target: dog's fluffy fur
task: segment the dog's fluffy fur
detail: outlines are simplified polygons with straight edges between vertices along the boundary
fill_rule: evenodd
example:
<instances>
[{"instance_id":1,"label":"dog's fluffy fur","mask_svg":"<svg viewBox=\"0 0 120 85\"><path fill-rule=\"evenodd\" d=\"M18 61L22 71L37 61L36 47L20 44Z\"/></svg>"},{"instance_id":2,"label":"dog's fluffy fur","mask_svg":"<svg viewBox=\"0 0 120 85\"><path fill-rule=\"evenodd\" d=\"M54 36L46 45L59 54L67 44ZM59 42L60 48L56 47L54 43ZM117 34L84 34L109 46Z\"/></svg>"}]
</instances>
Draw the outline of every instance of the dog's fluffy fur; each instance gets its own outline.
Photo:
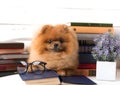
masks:
<instances>
[{"instance_id":1,"label":"dog's fluffy fur","mask_svg":"<svg viewBox=\"0 0 120 85\"><path fill-rule=\"evenodd\" d=\"M45 25L40 29L38 30L36 34L33 38L30 49L30 55L28 59L28 62L32 62L36 60L43 61L47 63L46 67L48 68L46 69L51 69L56 71L59 74L64 76L67 75L73 75L78 65L78 43L77 38L75 32L66 25L65 25L61 24L63 25L58 25L54 26L50 25Z\"/></svg>"}]
</instances>

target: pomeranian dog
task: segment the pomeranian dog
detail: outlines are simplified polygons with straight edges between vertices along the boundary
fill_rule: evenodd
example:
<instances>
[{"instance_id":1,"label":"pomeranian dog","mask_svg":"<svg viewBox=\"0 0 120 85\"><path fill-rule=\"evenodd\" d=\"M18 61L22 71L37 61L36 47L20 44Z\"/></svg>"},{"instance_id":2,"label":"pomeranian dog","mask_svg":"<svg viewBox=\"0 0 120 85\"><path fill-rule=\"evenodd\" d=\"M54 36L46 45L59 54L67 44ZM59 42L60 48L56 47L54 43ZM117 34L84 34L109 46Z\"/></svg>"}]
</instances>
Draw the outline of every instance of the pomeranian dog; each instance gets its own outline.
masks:
<instances>
[{"instance_id":1,"label":"pomeranian dog","mask_svg":"<svg viewBox=\"0 0 120 85\"><path fill-rule=\"evenodd\" d=\"M46 66L47 69L51 69L56 71L59 75L65 76L74 75L74 74L79 62L78 59L78 42L76 34L73 30L74 29L69 28L68 26L63 24L60 24L55 26L49 25L45 25L40 29L38 30L33 38L30 49L30 55L28 59L28 61L29 63L37 60L42 61L47 63Z\"/></svg>"}]
</instances>

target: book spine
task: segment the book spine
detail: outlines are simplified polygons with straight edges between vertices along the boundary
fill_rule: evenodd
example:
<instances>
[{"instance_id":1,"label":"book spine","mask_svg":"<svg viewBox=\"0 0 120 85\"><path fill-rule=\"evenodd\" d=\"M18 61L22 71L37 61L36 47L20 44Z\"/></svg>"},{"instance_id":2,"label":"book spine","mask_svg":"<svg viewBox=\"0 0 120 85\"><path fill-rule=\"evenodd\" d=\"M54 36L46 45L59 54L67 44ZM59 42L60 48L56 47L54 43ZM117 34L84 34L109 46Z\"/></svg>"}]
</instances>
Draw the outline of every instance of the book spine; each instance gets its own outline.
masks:
<instances>
[{"instance_id":1,"label":"book spine","mask_svg":"<svg viewBox=\"0 0 120 85\"><path fill-rule=\"evenodd\" d=\"M79 64L78 69L96 69L96 64Z\"/></svg>"},{"instance_id":2,"label":"book spine","mask_svg":"<svg viewBox=\"0 0 120 85\"><path fill-rule=\"evenodd\" d=\"M24 49L24 43L0 43L0 49Z\"/></svg>"},{"instance_id":3,"label":"book spine","mask_svg":"<svg viewBox=\"0 0 120 85\"><path fill-rule=\"evenodd\" d=\"M90 27L80 26L70 26L71 30L72 29L77 33L83 33L96 34L101 34L109 31L110 29L113 34L114 32L114 31L113 27L96 27L88 26Z\"/></svg>"},{"instance_id":4,"label":"book spine","mask_svg":"<svg viewBox=\"0 0 120 85\"><path fill-rule=\"evenodd\" d=\"M95 64L96 62L96 61L93 57L91 53L92 49L95 45L93 41L94 40L81 40L77 41L79 42L79 64Z\"/></svg>"},{"instance_id":5,"label":"book spine","mask_svg":"<svg viewBox=\"0 0 120 85\"><path fill-rule=\"evenodd\" d=\"M24 51L24 49L14 49L10 48L12 49L0 49L0 54L4 54L13 53L23 53Z\"/></svg>"},{"instance_id":6,"label":"book spine","mask_svg":"<svg viewBox=\"0 0 120 85\"><path fill-rule=\"evenodd\" d=\"M13 60L22 59L27 59L29 55L30 54L17 53L13 53L15 54L11 53L9 54L0 54L0 59L2 60L6 60L10 59L8 60L12 59L10 60L15 59Z\"/></svg>"},{"instance_id":7,"label":"book spine","mask_svg":"<svg viewBox=\"0 0 120 85\"><path fill-rule=\"evenodd\" d=\"M12 71L16 70L16 64L0 64L0 71Z\"/></svg>"},{"instance_id":8,"label":"book spine","mask_svg":"<svg viewBox=\"0 0 120 85\"><path fill-rule=\"evenodd\" d=\"M79 64L95 64L96 62L96 61L93 57L91 53L87 54L89 53L85 54L83 54L79 53Z\"/></svg>"},{"instance_id":9,"label":"book spine","mask_svg":"<svg viewBox=\"0 0 120 85\"><path fill-rule=\"evenodd\" d=\"M92 49L95 45L96 44L92 41L94 40L78 40L79 45L80 47L79 48L79 52L82 53L91 53Z\"/></svg>"},{"instance_id":10,"label":"book spine","mask_svg":"<svg viewBox=\"0 0 120 85\"><path fill-rule=\"evenodd\" d=\"M77 69L76 71L76 75L80 75L89 76L96 76L96 69Z\"/></svg>"},{"instance_id":11,"label":"book spine","mask_svg":"<svg viewBox=\"0 0 120 85\"><path fill-rule=\"evenodd\" d=\"M113 27L113 24L111 23L88 23L76 22L70 22L70 25L73 26L87 26L100 27Z\"/></svg>"}]
</instances>

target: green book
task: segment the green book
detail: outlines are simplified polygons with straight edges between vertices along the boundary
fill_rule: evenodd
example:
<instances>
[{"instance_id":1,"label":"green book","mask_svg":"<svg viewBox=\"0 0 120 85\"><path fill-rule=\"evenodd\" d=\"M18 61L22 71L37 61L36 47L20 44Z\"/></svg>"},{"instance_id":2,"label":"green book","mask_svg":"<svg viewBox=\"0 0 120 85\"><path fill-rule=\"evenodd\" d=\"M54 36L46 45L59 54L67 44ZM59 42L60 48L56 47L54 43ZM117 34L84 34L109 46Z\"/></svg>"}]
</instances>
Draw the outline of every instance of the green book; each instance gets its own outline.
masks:
<instances>
[{"instance_id":1,"label":"green book","mask_svg":"<svg viewBox=\"0 0 120 85\"><path fill-rule=\"evenodd\" d=\"M113 27L113 24L111 23L90 23L78 22L70 22L70 26L87 26L100 27Z\"/></svg>"}]
</instances>

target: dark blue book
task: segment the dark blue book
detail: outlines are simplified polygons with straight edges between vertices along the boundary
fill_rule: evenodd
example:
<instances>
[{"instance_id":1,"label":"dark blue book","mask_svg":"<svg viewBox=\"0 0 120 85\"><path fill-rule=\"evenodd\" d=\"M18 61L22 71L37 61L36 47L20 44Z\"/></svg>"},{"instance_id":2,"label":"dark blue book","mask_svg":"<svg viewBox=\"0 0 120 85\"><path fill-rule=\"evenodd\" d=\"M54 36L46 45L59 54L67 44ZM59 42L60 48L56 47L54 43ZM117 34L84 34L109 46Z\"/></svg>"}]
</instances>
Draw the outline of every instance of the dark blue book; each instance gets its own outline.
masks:
<instances>
[{"instance_id":1,"label":"dark blue book","mask_svg":"<svg viewBox=\"0 0 120 85\"><path fill-rule=\"evenodd\" d=\"M80 84L89 85L98 85L96 83L87 77L85 76L61 76L60 78L61 82L61 85L62 85L62 83L66 83L75 84L80 85L78 84L82 85Z\"/></svg>"},{"instance_id":2,"label":"dark blue book","mask_svg":"<svg viewBox=\"0 0 120 85\"><path fill-rule=\"evenodd\" d=\"M20 74L20 77L23 78L21 79L25 81L30 80L35 80L40 79L53 78L58 78L58 74L54 71L50 70L47 70L45 71L41 74L37 74L33 72L28 72Z\"/></svg>"},{"instance_id":3,"label":"dark blue book","mask_svg":"<svg viewBox=\"0 0 120 85\"><path fill-rule=\"evenodd\" d=\"M56 85L60 84L59 78L57 73L55 71L49 70L45 70L47 71L43 71L45 72L41 74L36 74L32 72L22 73L24 74L19 74L21 78L26 84L27 85Z\"/></svg>"},{"instance_id":4,"label":"dark blue book","mask_svg":"<svg viewBox=\"0 0 120 85\"><path fill-rule=\"evenodd\" d=\"M79 53L79 63L82 64L96 64L96 60L94 59L91 53L87 53L83 54L84 53Z\"/></svg>"}]
</instances>

